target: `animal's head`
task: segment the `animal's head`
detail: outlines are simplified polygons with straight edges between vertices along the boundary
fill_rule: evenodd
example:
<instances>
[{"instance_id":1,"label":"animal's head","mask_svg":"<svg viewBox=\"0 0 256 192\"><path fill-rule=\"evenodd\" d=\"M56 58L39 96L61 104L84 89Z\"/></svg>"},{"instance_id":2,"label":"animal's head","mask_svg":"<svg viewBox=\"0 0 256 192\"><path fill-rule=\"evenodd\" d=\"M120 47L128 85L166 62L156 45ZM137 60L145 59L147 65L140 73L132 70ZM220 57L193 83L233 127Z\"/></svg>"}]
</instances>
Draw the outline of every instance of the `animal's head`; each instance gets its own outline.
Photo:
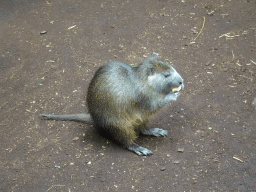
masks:
<instances>
[{"instance_id":1,"label":"animal's head","mask_svg":"<svg viewBox=\"0 0 256 192\"><path fill-rule=\"evenodd\" d=\"M147 65L146 69L147 71L147 81L150 86L155 90L158 92L166 95L172 92L172 93L176 93L183 89L184 89L184 85L182 77L179 74L168 62L160 60L158 54L154 53L153 54L153 55L147 58L143 63Z\"/></svg>"}]
</instances>

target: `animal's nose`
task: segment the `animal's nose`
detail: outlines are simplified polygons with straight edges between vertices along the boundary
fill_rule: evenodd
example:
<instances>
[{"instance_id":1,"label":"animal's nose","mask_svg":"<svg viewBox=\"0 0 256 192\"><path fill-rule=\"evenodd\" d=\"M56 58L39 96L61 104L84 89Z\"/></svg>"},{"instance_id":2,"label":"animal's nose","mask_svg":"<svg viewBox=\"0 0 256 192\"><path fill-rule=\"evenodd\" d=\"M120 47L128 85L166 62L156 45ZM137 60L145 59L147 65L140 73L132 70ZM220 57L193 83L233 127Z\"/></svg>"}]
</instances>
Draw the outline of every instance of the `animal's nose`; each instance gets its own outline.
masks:
<instances>
[{"instance_id":1,"label":"animal's nose","mask_svg":"<svg viewBox=\"0 0 256 192\"><path fill-rule=\"evenodd\" d=\"M179 82L179 84L182 90L184 89L184 85L183 80Z\"/></svg>"}]
</instances>

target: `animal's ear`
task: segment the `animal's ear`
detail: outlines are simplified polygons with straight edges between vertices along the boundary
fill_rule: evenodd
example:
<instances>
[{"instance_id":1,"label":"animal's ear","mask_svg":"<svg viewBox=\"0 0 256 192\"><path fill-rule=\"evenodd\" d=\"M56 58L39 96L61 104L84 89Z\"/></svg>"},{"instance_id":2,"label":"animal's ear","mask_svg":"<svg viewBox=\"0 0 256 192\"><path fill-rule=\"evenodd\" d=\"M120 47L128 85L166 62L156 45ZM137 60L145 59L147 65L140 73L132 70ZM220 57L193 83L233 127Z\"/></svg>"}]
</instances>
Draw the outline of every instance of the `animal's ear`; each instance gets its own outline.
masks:
<instances>
[{"instance_id":1,"label":"animal's ear","mask_svg":"<svg viewBox=\"0 0 256 192\"><path fill-rule=\"evenodd\" d=\"M156 59L157 61L159 57L157 53L154 52L151 56L148 57L141 63L146 64L146 63L149 64L156 62Z\"/></svg>"},{"instance_id":2,"label":"animal's ear","mask_svg":"<svg viewBox=\"0 0 256 192\"><path fill-rule=\"evenodd\" d=\"M157 57L160 55L157 53L153 52L152 56Z\"/></svg>"}]
</instances>

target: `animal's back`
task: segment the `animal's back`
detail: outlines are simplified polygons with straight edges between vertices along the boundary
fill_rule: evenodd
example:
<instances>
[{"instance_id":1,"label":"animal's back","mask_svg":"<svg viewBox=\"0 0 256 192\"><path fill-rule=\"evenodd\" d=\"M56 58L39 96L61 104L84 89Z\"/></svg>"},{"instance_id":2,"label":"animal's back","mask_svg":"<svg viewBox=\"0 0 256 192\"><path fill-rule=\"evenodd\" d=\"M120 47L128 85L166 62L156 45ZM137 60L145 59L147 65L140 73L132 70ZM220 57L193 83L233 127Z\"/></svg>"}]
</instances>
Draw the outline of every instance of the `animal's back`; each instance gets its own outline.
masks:
<instances>
[{"instance_id":1,"label":"animal's back","mask_svg":"<svg viewBox=\"0 0 256 192\"><path fill-rule=\"evenodd\" d=\"M137 78L134 73L131 67L123 63L119 62L112 62L100 68L96 73L89 86L87 96L87 104L89 112L96 123L101 126L106 126L106 124L121 122L123 118L128 118L127 116L131 115L131 113L134 113L135 107L136 102L135 102L138 89L138 83Z\"/></svg>"}]
</instances>

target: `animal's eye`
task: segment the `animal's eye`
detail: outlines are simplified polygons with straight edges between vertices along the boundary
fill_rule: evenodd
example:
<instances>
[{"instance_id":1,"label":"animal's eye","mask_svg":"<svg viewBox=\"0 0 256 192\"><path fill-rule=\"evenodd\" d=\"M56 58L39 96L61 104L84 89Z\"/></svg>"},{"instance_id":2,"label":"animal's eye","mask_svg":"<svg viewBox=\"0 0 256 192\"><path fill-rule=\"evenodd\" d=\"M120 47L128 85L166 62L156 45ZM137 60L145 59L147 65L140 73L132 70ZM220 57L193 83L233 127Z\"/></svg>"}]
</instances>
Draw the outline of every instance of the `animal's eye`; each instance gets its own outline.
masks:
<instances>
[{"instance_id":1,"label":"animal's eye","mask_svg":"<svg viewBox=\"0 0 256 192\"><path fill-rule=\"evenodd\" d=\"M148 68L147 71L147 75L153 75L155 72L155 68L151 67L152 68Z\"/></svg>"},{"instance_id":2,"label":"animal's eye","mask_svg":"<svg viewBox=\"0 0 256 192\"><path fill-rule=\"evenodd\" d=\"M163 74L165 78L169 77L171 75L169 74Z\"/></svg>"}]
</instances>

